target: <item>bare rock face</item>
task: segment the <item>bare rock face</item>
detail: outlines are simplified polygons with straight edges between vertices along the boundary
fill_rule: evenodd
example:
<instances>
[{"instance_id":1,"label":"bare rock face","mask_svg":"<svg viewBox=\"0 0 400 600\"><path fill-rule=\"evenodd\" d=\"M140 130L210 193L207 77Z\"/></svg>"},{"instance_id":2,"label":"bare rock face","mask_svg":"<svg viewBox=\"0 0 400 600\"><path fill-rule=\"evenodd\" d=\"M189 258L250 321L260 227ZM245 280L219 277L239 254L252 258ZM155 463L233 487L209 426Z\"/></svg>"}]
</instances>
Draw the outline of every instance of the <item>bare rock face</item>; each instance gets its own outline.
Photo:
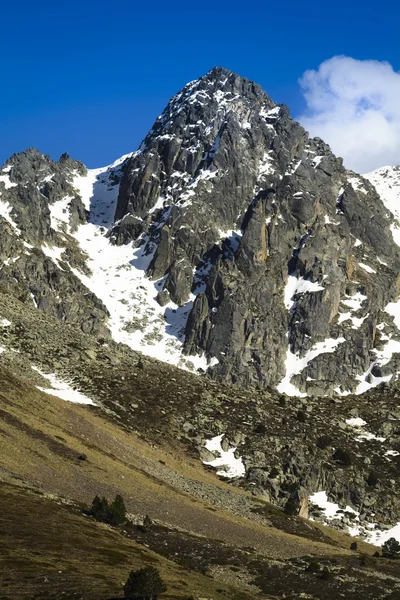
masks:
<instances>
[{"instance_id":1,"label":"bare rock face","mask_svg":"<svg viewBox=\"0 0 400 600\"><path fill-rule=\"evenodd\" d=\"M3 166L0 174L6 173L7 185L0 179L0 284L2 289L23 302L33 303L39 310L77 327L86 333L109 335L104 323L108 314L106 307L94 294L87 289L73 272L71 267L79 267L83 272L87 271L84 257L67 231L75 231L80 223L86 223L87 212L72 183L73 175L86 175L86 169L83 164L70 158L67 154L63 154L57 163L33 148L14 155ZM54 227L51 210L58 201L65 201L66 221L67 226L63 234Z\"/></svg>"},{"instance_id":2,"label":"bare rock face","mask_svg":"<svg viewBox=\"0 0 400 600\"><path fill-rule=\"evenodd\" d=\"M96 257L86 256L77 233L81 224L97 225L97 233L116 246L140 246L146 275L157 282L153 298L148 298L150 316L154 310L153 300L165 309L164 317L178 313L186 321L175 334L187 355L204 354L209 360L208 374L217 380L274 389L294 396L361 392L381 382L396 381L400 362L400 334L395 319L400 289L400 254L393 237L400 229L376 190L387 187L385 172L365 178L348 171L320 138L311 139L301 126L292 120L286 107L274 103L258 85L218 66L187 86L172 98L137 151L106 169L87 171L83 164L64 154L57 163L33 148L12 156L0 170L0 283L19 298L27 298L42 310L94 334L107 335L108 310L94 292L99 288L87 289L85 276ZM138 327L133 319L123 327ZM109 320L120 322L119 313ZM128 299L136 291L127 288ZM111 209L107 199L114 193ZM112 302L114 313L119 304Z\"/></svg>"},{"instance_id":3,"label":"bare rock face","mask_svg":"<svg viewBox=\"0 0 400 600\"><path fill-rule=\"evenodd\" d=\"M185 330L185 349L188 354L204 352L215 360L209 374L216 379L264 387L275 386L295 394L355 391L361 379L382 376L375 352L385 340L399 335L384 307L398 298L400 258L390 227L392 218L375 189L368 181L344 169L341 159L334 156L329 147L319 138L310 139L304 129L291 119L287 107L276 105L259 86L222 68L215 68L202 78L185 86L169 103L137 151L125 164L111 238L117 244L137 240L154 254L147 274L155 279L165 278L163 286L177 305L193 303ZM395 373L395 354L383 365L386 373Z\"/></svg>"}]
</instances>

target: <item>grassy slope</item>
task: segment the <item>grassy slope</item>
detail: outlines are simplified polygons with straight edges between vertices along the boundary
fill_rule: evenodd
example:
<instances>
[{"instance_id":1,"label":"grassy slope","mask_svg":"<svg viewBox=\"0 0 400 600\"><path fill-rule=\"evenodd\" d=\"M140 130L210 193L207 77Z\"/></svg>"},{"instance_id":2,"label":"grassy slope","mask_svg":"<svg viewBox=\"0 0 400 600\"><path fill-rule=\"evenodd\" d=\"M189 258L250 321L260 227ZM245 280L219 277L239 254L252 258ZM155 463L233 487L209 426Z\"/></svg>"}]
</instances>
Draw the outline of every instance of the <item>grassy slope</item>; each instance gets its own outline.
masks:
<instances>
[{"instance_id":1,"label":"grassy slope","mask_svg":"<svg viewBox=\"0 0 400 600\"><path fill-rule=\"evenodd\" d=\"M71 404L47 395L5 370L0 370L0 427L1 479L6 483L0 489L2 598L54 598L64 590L66 598L104 599L121 594L123 582L130 569L155 561L169 582L170 597L233 598L236 590L240 599L263 591L263 597L297 597L300 589L311 598L336 598L343 594L350 600L384 598L384 591L400 584L392 562L369 558L364 565L357 554L347 551L352 539L340 533L297 519L286 519L279 510L216 478L178 444L158 445L146 443L139 435L119 425L99 409ZM160 523L146 537L133 526L125 527L125 533L114 531L83 516L75 503L89 503L96 493L112 498L118 491L125 497L129 512L135 515L149 514ZM332 581L322 581L317 574L305 571L307 563L303 556L311 556L337 573ZM59 505L60 497L68 498L75 506ZM360 549L371 554L373 548L361 542ZM384 581L378 578L377 569L384 570Z\"/></svg>"},{"instance_id":2,"label":"grassy slope","mask_svg":"<svg viewBox=\"0 0 400 600\"><path fill-rule=\"evenodd\" d=\"M0 479L0 525L1 598L76 598L105 600L120 593L129 569L155 560L169 582L169 594L175 597L235 598L247 597L292 598L378 600L400 584L394 562L365 557L376 549L360 541L359 548L365 555L348 551L353 539L339 532L298 518L287 518L279 509L218 478L199 461L195 443L183 431L185 419L201 425L198 429L208 437L240 423L252 441L261 406L268 406L269 422L280 430L283 421L271 419L279 404L266 393L227 387L147 359L111 342L102 343L0 292L1 316L12 320L12 326L0 330L0 344L8 350L0 356ZM123 495L130 513L139 520L147 513L158 523L146 536L132 524L118 533L83 516L79 506L90 503L95 493L111 498L118 492ZM96 399L102 408L87 407L68 403L38 391L35 385L46 385L30 365L73 379L79 388ZM320 574L305 570L311 559L330 568L334 578L321 581ZM282 439L292 440L294 421L289 419ZM284 408L285 414L296 411L295 405Z\"/></svg>"},{"instance_id":3,"label":"grassy slope","mask_svg":"<svg viewBox=\"0 0 400 600\"><path fill-rule=\"evenodd\" d=\"M4 478L13 481L16 473L29 487L35 486L46 492L89 503L96 493L111 498L120 492L126 500L128 511L137 514L150 514L152 518L199 535L212 536L226 542L240 546L253 546L273 558L291 558L305 553L334 554L342 551L323 542L324 537L316 526L307 527L307 535L314 540L287 534L273 527L264 527L263 520L268 524L269 510L274 514L282 514L260 500L253 500L246 492L222 482L212 473L206 471L199 461L187 460L178 447L152 447L134 434L103 418L99 410L65 402L42 393L11 375L3 373L1 399L2 434L0 440ZM217 499L225 494L243 497L251 503L254 511L262 506L267 513L256 521L250 521L242 516L213 506L213 491ZM343 547L348 547L350 538L344 537ZM87 458L83 461L78 458L83 452ZM206 493L210 501L202 500Z\"/></svg>"},{"instance_id":4,"label":"grassy slope","mask_svg":"<svg viewBox=\"0 0 400 600\"><path fill-rule=\"evenodd\" d=\"M130 570L150 565L158 568L168 585L166 597L179 598L205 593L219 599L235 597L235 592L225 585L222 591L216 591L221 587L211 579L185 569L127 538L111 528L83 516L81 511L68 505L60 505L38 493L32 493L12 485L0 484L1 568L1 598L20 599L27 598L54 599L59 597L97 599L121 596L124 583Z\"/></svg>"}]
</instances>

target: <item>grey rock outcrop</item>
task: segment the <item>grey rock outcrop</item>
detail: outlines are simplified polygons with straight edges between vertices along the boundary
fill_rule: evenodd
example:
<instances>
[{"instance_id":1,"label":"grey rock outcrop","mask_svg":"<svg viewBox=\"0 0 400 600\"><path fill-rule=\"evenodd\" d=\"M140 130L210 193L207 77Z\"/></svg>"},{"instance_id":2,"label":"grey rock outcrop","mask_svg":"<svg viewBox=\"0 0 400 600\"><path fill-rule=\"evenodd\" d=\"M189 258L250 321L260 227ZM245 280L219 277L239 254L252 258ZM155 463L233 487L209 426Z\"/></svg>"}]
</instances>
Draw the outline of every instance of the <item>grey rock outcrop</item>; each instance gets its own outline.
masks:
<instances>
[{"instance_id":1,"label":"grey rock outcrop","mask_svg":"<svg viewBox=\"0 0 400 600\"><path fill-rule=\"evenodd\" d=\"M202 78L185 86L171 101L156 122L139 149L125 165L111 238L116 244L139 240L154 255L147 274L154 279L164 278L164 287L177 305L193 302L190 293L196 296L185 330L185 347L187 354L202 353L219 361L209 372L216 379L265 387L278 385L286 377L286 385L295 386L299 393L327 393L333 389L354 390L356 377L367 376L374 363L374 351L385 329L392 326L391 317L383 312L388 303L398 298L400 255L390 230L391 218L372 184L347 170L321 138L310 139L306 131L291 119L287 107L276 105L257 84L221 68L215 68ZM303 367L288 371L287 358L305 359ZM394 362L384 368L395 374ZM321 348L333 341L335 348ZM132 225L120 231L124 221Z\"/></svg>"},{"instance_id":2,"label":"grey rock outcrop","mask_svg":"<svg viewBox=\"0 0 400 600\"><path fill-rule=\"evenodd\" d=\"M83 164L70 158L67 154L62 155L59 162L55 162L35 149L31 148L26 151L12 156L2 168L2 172L7 174L9 181L7 187L0 179L0 203L8 210L9 217L0 216L0 285L4 291L50 315L76 326L86 333L108 336L108 331L104 324L108 314L107 308L95 295L85 287L70 267L79 268L83 273L87 272L85 257L73 239L68 235L68 231L75 231L80 223L87 222L87 211L73 185L73 175L86 175L86 169ZM54 228L51 210L55 203L66 198L68 202L64 232Z\"/></svg>"},{"instance_id":3,"label":"grey rock outcrop","mask_svg":"<svg viewBox=\"0 0 400 600\"><path fill-rule=\"evenodd\" d=\"M329 395L363 390L391 377L394 383L399 373L400 354L392 342L400 342L400 333L388 305L398 300L400 291L400 253L393 237L393 217L370 181L348 170L320 138L311 139L283 105L276 105L258 85L218 66L177 93L157 120L137 152L115 163L116 167L92 172L82 185L86 191L92 186L97 207L75 182L85 180L86 167L64 154L57 163L33 148L12 156L0 171L0 200L2 204L0 252L0 281L20 297L30 297L39 308L91 332L106 335L107 308L75 273L88 273L90 263L74 233L88 219L111 244L140 246L141 261L127 258L127 267L140 265L156 283L153 300L165 308L166 330L174 331L187 355L204 354L209 360L208 374L216 380L279 390L294 395ZM119 185L118 201L110 211L109 193ZM122 326L134 329L142 324L133 316ZM178 328L172 330L167 316L176 323L181 319ZM153 305L144 321L155 314ZM134 290L127 290L128 298L134 297ZM383 351L390 340L391 350ZM118 313L118 304L110 301Z\"/></svg>"}]
</instances>

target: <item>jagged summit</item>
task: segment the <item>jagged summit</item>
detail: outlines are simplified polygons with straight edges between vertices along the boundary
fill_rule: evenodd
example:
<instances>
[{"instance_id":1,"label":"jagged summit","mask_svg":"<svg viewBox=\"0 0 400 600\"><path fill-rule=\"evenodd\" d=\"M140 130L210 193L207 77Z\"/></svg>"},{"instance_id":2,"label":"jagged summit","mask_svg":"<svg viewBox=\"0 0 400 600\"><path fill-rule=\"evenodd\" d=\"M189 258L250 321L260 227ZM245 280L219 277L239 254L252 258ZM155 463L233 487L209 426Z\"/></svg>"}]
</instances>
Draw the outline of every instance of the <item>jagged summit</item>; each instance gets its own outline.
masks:
<instances>
[{"instance_id":1,"label":"jagged summit","mask_svg":"<svg viewBox=\"0 0 400 600\"><path fill-rule=\"evenodd\" d=\"M215 67L205 75L196 80L190 82L171 99L163 112L157 119L141 147L146 148L149 141L162 132L168 134L175 125L182 127L200 125L199 120L211 121L219 118L222 113L226 116L234 114L236 109L240 111L239 107L244 105L248 108L255 109L262 103L267 104L272 108L277 106L262 89L259 85L233 72L221 67ZM201 132L201 128L196 130Z\"/></svg>"},{"instance_id":2,"label":"jagged summit","mask_svg":"<svg viewBox=\"0 0 400 600\"><path fill-rule=\"evenodd\" d=\"M378 369L367 328L375 331L377 316L392 297L399 254L388 226L390 217L372 186L344 169L341 161L320 138L311 139L302 127L291 119L287 107L276 105L258 85L217 66L203 77L188 84L169 102L135 155L127 162L121 183L111 239L117 244L138 240L152 257L147 273L156 280L162 278L163 300L192 308L185 331L185 347L190 354L200 350L219 362L213 369L214 376L260 384L279 385L282 391L297 394L329 388L344 392L354 388L354 377L368 377L371 384L379 383L382 371ZM378 255L393 273L370 278ZM365 289L371 284L371 304L352 297L368 298ZM347 302L354 312L346 312ZM338 358L335 368L332 354ZM349 372L340 366L345 362ZM355 344L358 351L349 350Z\"/></svg>"},{"instance_id":3,"label":"jagged summit","mask_svg":"<svg viewBox=\"0 0 400 600\"><path fill-rule=\"evenodd\" d=\"M72 318L73 311L58 292L53 280L43 299L43 283L52 268L59 279L78 280L102 301L88 329L103 330L108 311L113 336L131 346L171 362L184 361L182 349L192 357L198 354L201 364L214 378L278 389L292 395L361 392L384 381L396 380L400 338L397 328L399 254L392 206L375 192L384 175L372 174L366 179L344 169L342 162L320 138L310 139L306 131L291 119L287 107L275 103L258 85L222 67L216 67L200 78L191 82L178 92L155 122L138 151L105 168L87 171L83 165L64 154L57 163L33 149L12 156L0 173L2 216L20 237L11 244L3 234L3 258L14 266L2 272L3 281L15 281L33 291L35 302ZM57 248L35 287L31 281L32 266L25 255L21 275L14 276L22 258L12 263L11 248L23 240L32 246L51 244ZM154 349L154 339L161 343L159 352ZM88 255L76 253L76 243ZM127 278L120 282L122 265Z\"/></svg>"},{"instance_id":4,"label":"jagged summit","mask_svg":"<svg viewBox=\"0 0 400 600\"><path fill-rule=\"evenodd\" d=\"M224 67L216 65L207 72L204 77L208 77L218 79L222 79L226 77L228 77L232 75L236 76L240 76L238 74Z\"/></svg>"},{"instance_id":5,"label":"jagged summit","mask_svg":"<svg viewBox=\"0 0 400 600\"><path fill-rule=\"evenodd\" d=\"M170 100L164 111L157 119L143 142L137 155L131 158L131 170L151 168L153 172L153 181L146 180L137 190L134 183L123 182L115 216L117 221L129 213L143 217L147 209L153 209L157 202L175 196L200 176L205 177L219 167L225 168L222 149L217 155L216 151L221 141L228 142L231 129L251 128L250 120L256 118L262 119L268 124L268 112L277 106L259 86L229 71L217 67L203 77L188 84ZM166 179L171 176L182 180L165 187ZM271 115L271 123L275 115ZM226 152L230 151L228 146Z\"/></svg>"},{"instance_id":6,"label":"jagged summit","mask_svg":"<svg viewBox=\"0 0 400 600\"><path fill-rule=\"evenodd\" d=\"M59 161L53 161L49 155L45 155L33 146L23 151L15 153L5 162L0 171L7 174L11 183L20 184L25 184L32 183L37 185L44 184L52 178L56 170L59 175L59 184L63 186L63 180L67 178L71 179L73 172L86 173L86 168L82 162L73 159L66 153L62 154Z\"/></svg>"}]
</instances>

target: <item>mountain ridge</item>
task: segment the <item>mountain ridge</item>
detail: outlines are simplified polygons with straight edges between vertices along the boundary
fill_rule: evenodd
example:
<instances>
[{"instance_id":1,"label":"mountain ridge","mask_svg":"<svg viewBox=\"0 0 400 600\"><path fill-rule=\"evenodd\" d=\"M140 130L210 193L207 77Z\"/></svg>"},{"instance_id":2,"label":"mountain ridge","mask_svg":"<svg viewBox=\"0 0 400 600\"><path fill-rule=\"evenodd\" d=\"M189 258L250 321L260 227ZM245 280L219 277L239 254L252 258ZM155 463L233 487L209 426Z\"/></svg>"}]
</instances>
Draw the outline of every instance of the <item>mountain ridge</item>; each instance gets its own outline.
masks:
<instances>
[{"instance_id":1,"label":"mountain ridge","mask_svg":"<svg viewBox=\"0 0 400 600\"><path fill-rule=\"evenodd\" d=\"M397 328L397 275L400 263L398 248L392 237L398 229L375 190L364 178L344 169L341 162L319 138L311 140L300 126L291 120L285 105L276 105L258 85L226 69L217 66L201 78L189 83L173 97L137 151L102 169L87 169L64 153L58 164L33 149L13 155L1 169L3 218L17 230L22 223L24 243L37 246L50 260L34 285L25 286L38 305L71 319L74 308L58 305L51 292L41 296L45 278L68 279L65 289L85 287L100 298L99 304L92 297L83 315L73 318L85 321L85 328L107 335L107 319L114 336L136 349L190 368L190 363L218 379L260 386L273 386L290 395L360 392L396 376L400 338ZM109 254L106 280L117 287L114 296L98 286L105 268L96 259ZM125 286L144 289L132 298L116 283L124 270L128 279ZM70 268L59 269L61 255L65 257ZM30 278L22 273L20 284ZM154 346L156 341L163 347L157 352ZM4 260L10 261L8 248Z\"/></svg>"},{"instance_id":2,"label":"mountain ridge","mask_svg":"<svg viewBox=\"0 0 400 600\"><path fill-rule=\"evenodd\" d=\"M191 324L190 328L185 331L185 349L191 353L198 352L199 348L204 350L209 356L215 356L215 359L225 363L222 367L215 366L212 372L215 376L225 378L223 377L230 376L229 372L233 365L225 364L229 362L224 360L223 356L225 352L221 346L222 345L231 344L232 338L224 329L224 324L229 318L233 319L238 318L242 323L242 328L243 326L243 316L240 316L241 312L247 310L243 307L239 307L238 314L235 318L236 307L231 308L225 316L221 325L218 322L218 317L215 318L216 323L211 323L211 325L215 330L215 327L221 327L221 334L217 336L223 339L215 339L215 332L210 333L210 324L207 323L207 316L211 310L217 311L219 307L215 305L215 292L209 290L206 294L206 301L201 294L198 294L198 289L196 289L196 283L204 286L204 278L201 277L204 271L209 271L211 267L210 261L204 260L208 252L214 253L214 257L212 258L211 262L215 261L219 254L221 257L221 249L223 255L230 251L235 255L238 246L242 246L238 251L235 260L240 270L244 271L247 267L247 271L246 275L249 276L248 268L253 274L259 270L259 266L257 262L257 255L260 260L261 266L265 261L267 250L267 243L270 244L271 234L267 236L265 231L259 231L258 227L242 239L242 233L239 231L240 223L236 218L235 222L224 221L221 227L224 229L219 229L219 236L216 230L213 231L213 226L208 227L206 235L210 238L204 240L204 236L203 232L205 224L201 223L202 230L202 235L197 235L197 239L201 239L202 246L199 251L195 252L197 247L195 242L193 242L187 230L186 219L195 219L199 218L199 211L203 210L200 208L196 208L197 212L193 214L194 210L188 217L183 213L191 211L187 207L192 201L189 199L194 197L196 202L196 192L199 197L199 202L204 202L210 212L214 216L210 217L208 214L208 219L213 223L218 220L215 211L215 204L217 204L217 209L222 210L222 214L225 209L226 201L221 201L221 208L219 208L218 201L218 159L218 152L222 152L219 148L221 138L220 134L215 136L216 132L214 131L214 138L207 141L207 143L203 142L202 152L199 155L197 166L198 172L197 179L195 177L188 186L181 188L179 184L174 183L173 187L178 188L177 201L172 200L172 208L169 205L163 215L162 212L160 218L162 222L156 221L154 227L148 229L151 238L153 235L157 246L156 252L149 270L149 274L155 278L165 276L167 281L164 284L164 292L166 295L166 299L172 295L172 299L176 301L180 304L184 302L188 297L191 286L192 293L195 292L196 296L201 296L194 302L196 303L189 317L189 321ZM365 197L358 198L357 196L361 190L367 194L374 194L374 188L370 188L365 190L356 175L351 172L345 172L342 167L341 162L335 162L337 171L340 174L344 174L342 181L349 189L344 193L345 190L339 189L338 183L334 195L338 197L332 197L331 204L330 213L324 215L326 225L328 226L334 224L338 225L336 214L338 210L337 203L337 199L342 191L347 201L346 210L346 220L351 223L352 228L356 223L355 219L362 219L363 205L365 202ZM257 371L251 380L253 384L263 385L263 377L262 373L272 370L271 359L267 359L259 365L260 359L260 352L266 352L260 345L256 349L253 357L251 352L247 353L249 356L250 362L255 363L256 366L249 364L249 360L242 356L234 356L230 357L230 362L235 365L235 374L243 370L242 377L246 378L251 370ZM398 252L391 242L390 235L385 239L385 235L383 233L388 226L382 220L382 214L386 213L382 204L379 209L381 214L376 214L375 216L380 224L374 228L367 223L361 223L361 230L366 233L369 247L375 240L375 246L379 246L379 251L388 252L393 254L395 260L398 260L397 256ZM178 133L174 133L168 130L170 132L166 134L166 130L162 129L161 134L157 136L162 139L162 149L158 153L158 145L154 150L154 137L150 136L161 132L156 130L156 126L151 130L153 133L145 140L149 140L153 145L148 151L151 156L149 164L145 168L146 174L142 175L146 178L144 185L147 185L149 181L147 169L151 172L153 167L155 152L159 156L158 160L163 164L164 143L167 148L167 152L173 152L176 145L180 143L181 127L181 123L178 123L177 128ZM307 153L311 153L311 160L309 160L316 171L322 172L323 176L326 176L327 181L331 180L334 175L329 171L332 170L331 160L332 163L333 157L328 146L324 145L317 137L316 145L320 144L319 151L318 149L319 154L315 153L314 158L312 155L313 150L309 149ZM310 335L310 331L300 331L298 335L292 337L300 337L300 339L290 340L290 348L286 353L286 358L284 349L280 346L284 345L282 341L276 350L281 356L281 362L292 363L296 363L296 356L303 346L307 351L307 343L303 335ZM269 103L268 108L273 111L276 111L274 115L271 114L267 120L271 122L266 123L268 130L274 130L273 122L277 127L280 120L287 118L287 111L286 107L279 107L273 103L265 93L257 86L257 89L261 95L261 100L256 98L257 101L264 101ZM305 218L306 220L310 218L312 211L305 200L305 199L301 197L304 192L300 190L298 191L293 191L290 209L293 215L293 208L298 218L297 221ZM259 194L260 193L270 195L270 202L271 200L271 196L274 192L274 187L270 187L276 184L276 176L274 180L274 170L269 163L271 161L267 160L267 164L264 164L261 160L261 169L263 176L262 189L257 188ZM200 89L195 88L195 93L200 94L200 98L203 98L203 95L208 93L206 90L211 87L213 90L214 81L207 81L207 74L205 77L189 85L189 89L184 88L182 92L172 99L171 106L175 106L176 100L180 101L182 95L187 94L189 94L189 102L192 95L193 97L192 87L198 85ZM246 210L242 208L243 214L241 218L247 216L243 222L247 225L251 220L254 224L257 220L256 218L252 220L249 218L254 207L254 203L257 196L255 186L254 189L250 192L249 203ZM281 389L286 388L286 391L291 391L296 394L304 392L302 391L296 390L297 386L293 386L290 382L292 375L296 376L296 369L298 369L298 364L293 367L294 373L290 374L290 368L286 370L286 374L285 376L287 380L286 384L281 382ZM373 361L369 360L370 355L372 348L368 347L364 349L363 354L360 358L359 363L364 363L365 367L370 366ZM315 277L312 272L305 276L309 278L309 285L307 283L301 284L303 287L302 293L312 292L313 284L312 278ZM177 229L175 236L178 236L178 241L172 244L169 238L174 236L169 234L169 230L172 228L174 234L174 225L172 224L172 220L178 221L181 223ZM254 321L254 317L251 324L249 334L242 335L238 332L240 339L237 345L241 347L245 346L245 340L247 336L252 334L252 328L256 328ZM302 235L308 235L307 230L303 233L300 226L300 231L294 238L292 246L297 254L301 249L296 250L297 243L302 239ZM225 111L223 117L221 117L223 122L222 129L226 131L227 124L227 120L232 119L231 113L233 112L233 119L235 116L236 107L229 112L227 117ZM251 161L245 161L246 157L240 156L235 163L235 174L232 176L240 179L237 175L237 164L246 164L246 170ZM227 79L225 78L219 84L223 83L223 86L230 85L232 89L235 87L238 76L232 73L227 76L230 76L233 82L226 84ZM223 231L229 228L230 233L225 239L224 243L222 239L219 243L223 246L225 242L225 253L223 248L220 248L220 251L216 250L215 246L218 245L218 237L225 238ZM186 121L190 121L189 125L184 126L189 129L192 127L191 123L198 115L194 118L191 114L191 106L189 106L185 117ZM278 156L277 160L283 162L283 164L287 163L288 156L286 156L288 152L285 148ZM185 145L185 141L183 141L183 146L180 146L181 155L183 152L183 158L179 156L176 163L180 169L184 167L179 163L185 161L185 152L181 150ZM124 197L128 193L123 184L119 196L119 205L123 204ZM190 269L198 268L199 265L200 276L195 277L191 285L191 276ZM174 127L175 123L174 119L167 120L162 118L156 121L156 125L160 121L163 123L167 122L167 127ZM234 197L236 185L230 187L228 192L224 191L227 195L222 198L229 197L229 201L231 201L232 195ZM151 188L153 191L149 193L154 195L156 193L154 185L154 177L156 180L158 176L152 173L151 178ZM288 291L287 287L292 287L292 294L295 295L297 289L296 286L300 284L293 285L293 281L289 281L290 285L286 287L283 295ZM289 329L293 330L297 325L291 318L291 323L282 334L286 336ZM300 159L294 166L297 168L291 173L292 166L289 169L288 175L294 175L299 166L303 167ZM329 315L329 319L325 319L323 326L327 330L334 315ZM138 207L133 207L133 211L126 213L124 219L134 218L133 212ZM161 210L161 203L160 206L156 203L162 201L156 200L153 207L152 206L151 211ZM273 327L275 334L280 330L279 323L276 323L276 318L273 323ZM290 269L290 262L294 257L286 256L286 267L284 268ZM350 319L354 327L355 324L357 319L364 318L358 316L354 317L350 313ZM358 377L362 374L356 372L360 370L360 365L352 365L353 374L355 370ZM134 173L134 180L138 181L138 185L141 185L142 180L141 176ZM336 386L337 389L342 390L344 394L347 390L346 384L342 382L342 386ZM212 90L211 96L220 99L219 93L220 89L216 90L218 91ZM286 278L281 265L277 267L281 269L281 273L278 275L284 282ZM347 298L346 295L343 299L344 303L348 302L353 303L352 297L351 293ZM207 202L207 192L208 192L213 204L209 210ZM202 185L210 187L203 192L205 193L195 191ZM136 167L135 157L131 157L133 171L142 167ZM176 261L184 262L183 266L180 267L178 273L175 265ZM271 228L271 221L273 217L265 215L265 220L268 221L267 225ZM243 86L252 85L247 80L243 80L239 78ZM247 125L250 125L249 121L245 121L244 133L242 132L244 136L248 129ZM164 140L165 137L172 137L179 138L178 143L174 139L172 144L171 139ZM297 126L289 120L287 128L289 129ZM136 230L133 237L143 235L144 232ZM341 260L347 261L347 255L350 249L346 249L345 254ZM233 135L234 139L238 139L238 135L233 125ZM271 147L276 143L276 132L274 132ZM304 130L298 128L298 135L303 136L305 135ZM319 341L321 338L321 332L319 332L319 339L317 336L317 345L322 343L323 340ZM218 147L214 153L214 145L216 138L218 141ZM324 387L324 393L327 392L326 388L321 381L319 381L319 387ZM183 171L179 171L174 173L185 178ZM354 199L356 198L358 205L355 212L354 210ZM343 290L339 291L335 291L336 297L338 294L343 297ZM339 272L344 282L347 278L346 272L344 275ZM280 311L279 320L285 319L285 316ZM172 210L174 211L173 217L169 219L169 213L167 213ZM162 115L170 115L168 107ZM191 161L187 170L193 170L193 165ZM262 326L259 335L264 335L264 327ZM366 378L368 376L368 368L365 368L364 373ZM312 349L313 354L317 354L318 346L314 349ZM321 379L321 372L317 373L317 380ZM278 378L279 376L277 372L275 379L277 384L279 383ZM303 376L302 387L307 383L303 380L308 378ZM209 183L203 183L203 178L209 179ZM332 311L337 313L338 311L337 307L333 307ZM197 100L192 98L191 102L196 105ZM249 299L245 299L244 304L249 305ZM279 112L283 111L283 115L278 118L278 113ZM278 213L278 218L284 220L282 215ZM221 278L221 270L219 270L217 277ZM305 307L306 312L310 312L310 307ZM281 137L287 134L284 132L280 131ZM342 339L342 336L335 334L337 335L336 339ZM180 209L179 204L183 202L184 206ZM141 149L146 148L146 142L141 147ZM224 164L225 155L222 156L222 163ZM190 172L188 176L194 176L194 172ZM223 103L227 104L226 98L223 98ZM316 251L321 253L321 248L317 248ZM195 136L196 140L199 136L198 131ZM355 197L351 198L351 193L355 193ZM349 355L349 351L347 349L344 354ZM183 110L181 106L179 106L179 111L182 112ZM325 186L327 182L323 180L322 184ZM389 252L388 248L388 244L392 246ZM345 312L343 311L345 315L349 315L349 311ZM309 379L313 379L314 378L311 373ZM345 317L339 315L339 320ZM202 111L201 105L197 110ZM315 291L323 291L320 289L316 288ZM360 341L354 340L355 345ZM323 359L320 358L316 361L317 363ZM129 179L129 176L125 176L125 180ZM163 200L162 191L160 191L161 197ZM120 234L120 225L117 233ZM326 369L327 365L325 365L321 368ZM138 196L136 195L136 202L138 202ZM356 239L355 243L357 243L358 238L355 235ZM200 105L205 103L200 100ZM229 186L229 181L226 185L224 181L224 185ZM122 214L123 210L119 213L119 217ZM301 254L305 254L304 249L303 249ZM219 108L218 106L216 113L218 114ZM230 317L229 313L230 311L233 311ZM282 373L283 364L280 368ZM242 196L243 192L241 187L241 194ZM146 197L145 206L148 199ZM259 206L260 211L263 207ZM172 246L176 245L175 250ZM161 181L161 190L163 185ZM376 199L374 199L374 203L376 204ZM300 279L306 279L300 276ZM320 316L316 315L318 320ZM210 155L211 153L211 164L210 161ZM245 177L241 178L246 181ZM311 385L307 386L308 387L314 387ZM298 143L302 143L301 139ZM273 150L269 150L269 152L273 152ZM203 169L204 165L207 169ZM168 204L164 199L164 203ZM333 207L335 211L331 211ZM339 235L343 235L341 231ZM153 239L151 243L155 243ZM244 248L245 242L246 244L246 248ZM299 275L295 279L299 279ZM179 279L179 283L177 283L177 279ZM336 299L334 303L338 303ZM241 365L244 361L245 365ZM313 393L317 393L315 389ZM210 148L213 149L210 153ZM260 206L263 203L259 202ZM344 214L343 211L338 211ZM346 235L349 235L348 230ZM359 235L356 230L356 235ZM349 386L351 391L352 386ZM190 135L189 137L189 144L190 142ZM208 165L207 163L203 161L208 161ZM319 284L321 289L321 282ZM348 340L346 342L349 346ZM355 293L356 297L358 292ZM229 94L231 92L225 92ZM350 188L352 191L350 194ZM307 210L309 213L307 216ZM371 325L373 325L374 319ZM231 327L233 322L231 321ZM342 351L344 349L338 349ZM226 105L223 109L225 110ZM308 290L306 289L308 285ZM244 326L246 329L246 324ZM241 100L240 98L239 105Z\"/></svg>"}]
</instances>

